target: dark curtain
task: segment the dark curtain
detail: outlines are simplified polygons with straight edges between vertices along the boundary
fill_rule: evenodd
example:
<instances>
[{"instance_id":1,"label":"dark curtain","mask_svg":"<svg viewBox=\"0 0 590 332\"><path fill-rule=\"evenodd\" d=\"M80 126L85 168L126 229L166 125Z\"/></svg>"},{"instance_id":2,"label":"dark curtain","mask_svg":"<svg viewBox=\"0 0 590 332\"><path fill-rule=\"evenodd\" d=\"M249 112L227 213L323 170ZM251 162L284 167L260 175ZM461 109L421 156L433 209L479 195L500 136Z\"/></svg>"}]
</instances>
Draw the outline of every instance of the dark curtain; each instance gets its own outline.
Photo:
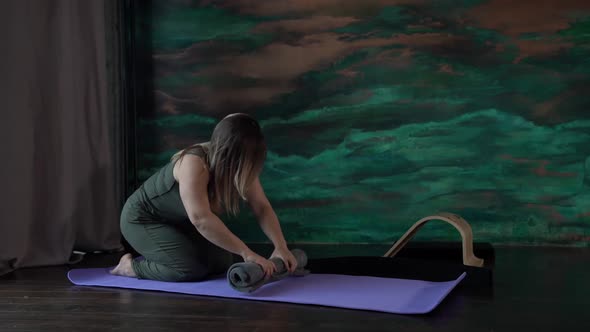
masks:
<instances>
[{"instance_id":1,"label":"dark curtain","mask_svg":"<svg viewBox=\"0 0 590 332\"><path fill-rule=\"evenodd\" d=\"M10 0L0 2L0 41L2 48L0 62L2 114L0 128L1 141L0 206L0 275L20 267L62 264L69 261L73 250L88 251L117 250L121 248L118 220L121 196L118 190L121 186L120 179L116 116L117 108L107 81L117 78L110 74L107 64L113 65L112 49L105 39L113 27L105 26L105 14L109 13L104 1L54 0Z\"/></svg>"}]
</instances>

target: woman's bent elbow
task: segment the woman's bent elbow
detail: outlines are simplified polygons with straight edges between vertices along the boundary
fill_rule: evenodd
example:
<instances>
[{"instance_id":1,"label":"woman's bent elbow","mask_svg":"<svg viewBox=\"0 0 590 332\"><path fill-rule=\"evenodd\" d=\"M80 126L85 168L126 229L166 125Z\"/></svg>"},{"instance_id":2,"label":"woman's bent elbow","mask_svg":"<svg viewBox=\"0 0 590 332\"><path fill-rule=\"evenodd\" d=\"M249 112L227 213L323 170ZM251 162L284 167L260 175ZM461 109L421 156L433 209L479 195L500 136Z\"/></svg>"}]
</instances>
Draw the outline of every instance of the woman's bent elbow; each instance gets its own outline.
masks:
<instances>
[{"instance_id":1,"label":"woman's bent elbow","mask_svg":"<svg viewBox=\"0 0 590 332\"><path fill-rule=\"evenodd\" d=\"M208 219L205 215L193 215L189 217L190 221L197 230L199 230L203 228L207 222L207 218Z\"/></svg>"}]
</instances>

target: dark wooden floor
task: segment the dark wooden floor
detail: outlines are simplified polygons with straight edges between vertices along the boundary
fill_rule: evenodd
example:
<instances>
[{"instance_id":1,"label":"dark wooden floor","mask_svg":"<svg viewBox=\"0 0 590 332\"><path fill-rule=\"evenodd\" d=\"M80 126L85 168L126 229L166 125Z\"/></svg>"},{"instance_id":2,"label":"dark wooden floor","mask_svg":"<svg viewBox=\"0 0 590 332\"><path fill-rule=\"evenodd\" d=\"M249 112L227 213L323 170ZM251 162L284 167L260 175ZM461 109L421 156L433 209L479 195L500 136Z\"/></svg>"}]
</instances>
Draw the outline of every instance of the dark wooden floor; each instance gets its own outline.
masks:
<instances>
[{"instance_id":1,"label":"dark wooden floor","mask_svg":"<svg viewBox=\"0 0 590 332\"><path fill-rule=\"evenodd\" d=\"M66 277L67 267L55 267L24 269L0 278L0 331L258 331L303 331L314 330L337 331L554 331L590 331L590 249L542 248L496 248L496 257L493 295L474 295L458 290L450 295L434 313L424 316L407 316L312 306L244 301L142 291L71 286ZM118 257L112 256L93 257L81 263L80 267L109 266Z\"/></svg>"}]
</instances>

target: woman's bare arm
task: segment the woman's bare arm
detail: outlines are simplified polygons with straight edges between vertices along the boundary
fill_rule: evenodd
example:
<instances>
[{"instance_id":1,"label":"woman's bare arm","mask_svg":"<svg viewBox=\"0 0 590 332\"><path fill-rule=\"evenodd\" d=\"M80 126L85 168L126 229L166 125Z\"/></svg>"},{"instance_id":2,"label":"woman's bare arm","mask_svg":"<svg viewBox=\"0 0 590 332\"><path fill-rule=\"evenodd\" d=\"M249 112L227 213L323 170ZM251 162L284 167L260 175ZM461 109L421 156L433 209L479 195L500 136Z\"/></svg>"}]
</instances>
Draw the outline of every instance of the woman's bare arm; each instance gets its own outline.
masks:
<instances>
[{"instance_id":1,"label":"woman's bare arm","mask_svg":"<svg viewBox=\"0 0 590 332\"><path fill-rule=\"evenodd\" d=\"M245 243L232 233L218 217L211 211L208 196L207 187L209 179L209 173L204 162L198 156L190 155L185 155L182 160L177 163L175 175L179 183L180 195L190 221L205 238L214 244L228 251L243 257L247 254L249 250Z\"/></svg>"},{"instance_id":2,"label":"woman's bare arm","mask_svg":"<svg viewBox=\"0 0 590 332\"><path fill-rule=\"evenodd\" d=\"M274 245L275 249L271 255L271 257L277 257L283 260L290 272L294 272L298 264L297 260L289 250L280 225L278 218L265 194L261 184L257 177L247 192L247 198L250 205L259 222L261 228Z\"/></svg>"},{"instance_id":3,"label":"woman's bare arm","mask_svg":"<svg viewBox=\"0 0 590 332\"><path fill-rule=\"evenodd\" d=\"M181 199L191 222L196 228L198 232L210 242L230 252L241 256L247 262L253 262L261 265L264 270L266 275L271 275L276 269L273 263L255 253L247 247L245 243L230 231L226 226L211 210L209 202L207 187L209 179L209 173L205 164L198 156L190 155L185 155L182 160L175 165L175 176L179 184L179 188Z\"/></svg>"},{"instance_id":4,"label":"woman's bare arm","mask_svg":"<svg viewBox=\"0 0 590 332\"><path fill-rule=\"evenodd\" d=\"M261 228L265 234L272 242L275 248L287 248L287 244L283 235L278 218L265 194L258 177L256 178L248 190L246 197L251 208L258 220Z\"/></svg>"}]
</instances>

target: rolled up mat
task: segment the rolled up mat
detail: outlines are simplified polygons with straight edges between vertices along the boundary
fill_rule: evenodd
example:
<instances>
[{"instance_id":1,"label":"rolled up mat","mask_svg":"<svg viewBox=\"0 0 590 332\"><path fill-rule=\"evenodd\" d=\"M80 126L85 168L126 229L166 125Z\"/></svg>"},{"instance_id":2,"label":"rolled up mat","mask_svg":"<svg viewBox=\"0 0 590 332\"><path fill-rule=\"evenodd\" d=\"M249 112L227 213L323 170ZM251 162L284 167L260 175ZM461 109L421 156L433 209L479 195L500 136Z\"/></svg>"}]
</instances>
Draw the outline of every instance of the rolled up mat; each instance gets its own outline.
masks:
<instances>
[{"instance_id":1,"label":"rolled up mat","mask_svg":"<svg viewBox=\"0 0 590 332\"><path fill-rule=\"evenodd\" d=\"M298 265L296 271L289 273L286 266L282 260L278 258L273 258L269 259L276 265L276 270L270 278L265 278L263 270L261 266L255 263L248 262L236 263L229 268L227 274L227 279L231 287L238 291L248 293L256 290L266 284L280 280L290 275L299 276L304 276L310 272L304 269L307 264L307 257L304 251L297 249L293 249L291 252L297 260Z\"/></svg>"},{"instance_id":2,"label":"rolled up mat","mask_svg":"<svg viewBox=\"0 0 590 332\"><path fill-rule=\"evenodd\" d=\"M279 302L313 305L401 314L424 314L433 310L461 281L465 276L465 272L454 280L442 282L435 282L389 278L327 274L310 274L303 278L285 278L274 283L262 285L256 292L250 293L239 292L232 288L224 277L198 282L165 282L124 277L110 275L110 268L91 268L89 269L74 269L68 272L68 279L76 285L109 287L157 291L248 300Z\"/></svg>"}]
</instances>

